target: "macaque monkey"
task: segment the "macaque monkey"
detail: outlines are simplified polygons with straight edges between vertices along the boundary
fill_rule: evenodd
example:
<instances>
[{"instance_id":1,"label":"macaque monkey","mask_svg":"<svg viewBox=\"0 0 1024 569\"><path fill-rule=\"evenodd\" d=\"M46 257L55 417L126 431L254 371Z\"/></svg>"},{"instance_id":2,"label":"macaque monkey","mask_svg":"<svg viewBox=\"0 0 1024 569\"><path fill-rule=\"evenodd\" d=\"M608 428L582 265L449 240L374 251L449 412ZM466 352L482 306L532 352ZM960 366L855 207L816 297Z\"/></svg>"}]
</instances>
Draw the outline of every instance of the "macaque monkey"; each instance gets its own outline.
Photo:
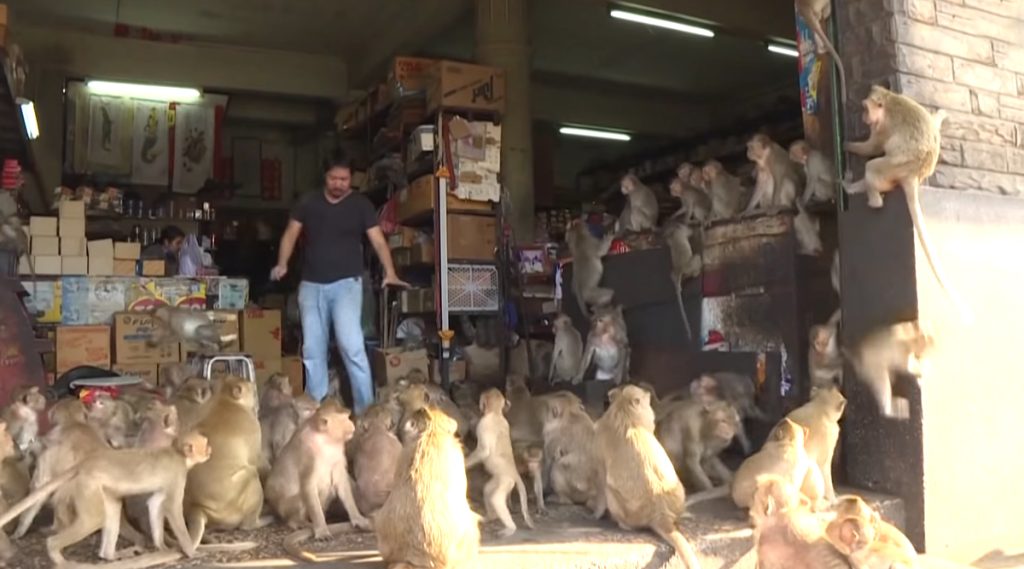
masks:
<instances>
[{"instance_id":1,"label":"macaque monkey","mask_svg":"<svg viewBox=\"0 0 1024 569\"><path fill-rule=\"evenodd\" d=\"M605 495L601 489L600 459L596 447L594 423L584 409L581 401L570 394L548 394L542 398L544 455L549 464L549 479L551 488L555 494L557 503L584 504L593 511L595 519L600 519L606 511Z\"/></svg>"},{"instance_id":2,"label":"macaque monkey","mask_svg":"<svg viewBox=\"0 0 1024 569\"><path fill-rule=\"evenodd\" d=\"M560 313L554 320L552 326L555 337L555 345L548 377L549 384L565 381L573 381L577 373L582 355L583 345L581 335L576 329L568 315Z\"/></svg>"},{"instance_id":3,"label":"macaque monkey","mask_svg":"<svg viewBox=\"0 0 1024 569\"><path fill-rule=\"evenodd\" d=\"M134 447L140 448L162 448L170 446L180 433L180 425L176 408L172 405L168 405L154 400L144 413Z\"/></svg>"},{"instance_id":4,"label":"macaque monkey","mask_svg":"<svg viewBox=\"0 0 1024 569\"><path fill-rule=\"evenodd\" d=\"M458 437L464 440L468 431L468 423L458 408L445 393L432 384L414 383L404 388L397 396L403 410L405 419L417 410L429 406L434 407L456 421Z\"/></svg>"},{"instance_id":5,"label":"macaque monkey","mask_svg":"<svg viewBox=\"0 0 1024 569\"><path fill-rule=\"evenodd\" d=\"M836 539L841 532L841 522L852 518L861 521L874 534L873 542L883 544L888 548L894 548L903 559L916 561L917 555L916 550L911 542L899 529L882 519L878 512L857 495L846 495L838 498L833 508L836 517L829 525L826 531L835 546L846 555L850 555L851 545L847 539ZM861 530L862 535L869 533Z\"/></svg>"},{"instance_id":6,"label":"macaque monkey","mask_svg":"<svg viewBox=\"0 0 1024 569\"><path fill-rule=\"evenodd\" d=\"M619 218L616 229L616 233L633 232L640 232L650 230L656 227L659 210L657 198L653 191L645 185L634 174L628 174L622 178L620 185L621 192L626 198L626 204Z\"/></svg>"},{"instance_id":7,"label":"macaque monkey","mask_svg":"<svg viewBox=\"0 0 1024 569\"><path fill-rule=\"evenodd\" d=\"M880 209L883 205L882 194L902 186L916 234L935 277L966 320L972 317L958 294L950 287L933 253L933 247L927 235L919 197L921 183L934 173L940 154L941 126L948 114L941 109L932 114L911 98L890 91L880 86L873 86L868 96L863 101L863 120L870 128L870 136L866 142L846 142L845 150L871 159L866 162L864 178L857 182L844 181L845 190L850 194L867 193L867 206Z\"/></svg>"},{"instance_id":8,"label":"macaque monkey","mask_svg":"<svg viewBox=\"0 0 1024 569\"><path fill-rule=\"evenodd\" d=\"M797 140L790 145L789 150L790 159L794 162L803 166L805 175L805 188L800 201L805 204L815 201L827 202L835 200L837 188L834 165L831 160L819 150L814 148L805 140Z\"/></svg>"},{"instance_id":9,"label":"macaque monkey","mask_svg":"<svg viewBox=\"0 0 1024 569\"><path fill-rule=\"evenodd\" d=\"M609 408L597 423L595 428L598 451L603 467L603 478L600 482L606 496L608 512L623 530L650 528L673 546L687 568L698 569L700 565L693 547L677 528L675 520L685 511L685 489L679 480L668 456L655 436L655 418L648 392L634 385L625 385L614 389L609 394L611 401Z\"/></svg>"},{"instance_id":10,"label":"macaque monkey","mask_svg":"<svg viewBox=\"0 0 1024 569\"><path fill-rule=\"evenodd\" d=\"M671 220L665 224L662 233L670 252L671 260L671 272L670 276L676 295L678 305L688 339L693 336L682 301L682 280L700 276L703 266L701 255L696 253L690 241L693 231L690 227L676 220Z\"/></svg>"},{"instance_id":11,"label":"macaque monkey","mask_svg":"<svg viewBox=\"0 0 1024 569\"><path fill-rule=\"evenodd\" d=\"M40 452L39 431L39 413L45 410L47 402L45 397L38 386L20 386L13 391L11 402L3 413L3 420L6 425L6 430L12 437L19 452L31 461Z\"/></svg>"},{"instance_id":12,"label":"macaque monkey","mask_svg":"<svg viewBox=\"0 0 1024 569\"><path fill-rule=\"evenodd\" d=\"M385 406L375 405L367 409L357 423L357 443L352 462L352 471L356 486L355 499L358 510L366 516L382 507L393 488L402 448L402 444L393 432L396 426L394 417Z\"/></svg>"},{"instance_id":13,"label":"macaque monkey","mask_svg":"<svg viewBox=\"0 0 1024 569\"><path fill-rule=\"evenodd\" d=\"M512 443L517 470L520 476L526 476L530 478L538 513L546 513L546 505L544 499L544 488L543 477L544 457L542 444Z\"/></svg>"},{"instance_id":14,"label":"macaque monkey","mask_svg":"<svg viewBox=\"0 0 1024 569\"><path fill-rule=\"evenodd\" d=\"M711 401L722 400L732 405L739 414L741 421L737 426L736 437L746 454L751 453L751 444L742 421L748 418L767 420L768 416L756 403L756 388L752 379L748 376L741 374L729 372L715 372L708 374L704 374L690 383L689 390L690 396L699 400L706 404ZM669 400L670 396L665 399Z\"/></svg>"},{"instance_id":15,"label":"macaque monkey","mask_svg":"<svg viewBox=\"0 0 1024 569\"><path fill-rule=\"evenodd\" d=\"M574 220L567 231L567 241L572 257L573 272L572 277L573 292L582 314L589 315L588 306L603 306L610 303L615 292L611 289L599 286L604 270L602 259L608 252L614 236L610 233L600 240L593 236L582 220Z\"/></svg>"},{"instance_id":16,"label":"macaque monkey","mask_svg":"<svg viewBox=\"0 0 1024 569\"><path fill-rule=\"evenodd\" d=\"M204 410L203 406L209 401L213 394L213 389L210 381L199 377L191 377L182 384L175 394L172 401L177 411L180 425L184 431L191 430L203 416Z\"/></svg>"},{"instance_id":17,"label":"macaque monkey","mask_svg":"<svg viewBox=\"0 0 1024 569\"><path fill-rule=\"evenodd\" d=\"M350 418L350 411L331 399L321 405L309 420L303 424L281 452L267 479L265 494L267 502L277 515L294 530L312 523L314 539L323 540L331 538L325 519L324 511L334 497L340 498L354 526L363 529L370 529L370 523L356 507L348 472L345 445L354 435L355 427Z\"/></svg>"},{"instance_id":18,"label":"macaque monkey","mask_svg":"<svg viewBox=\"0 0 1024 569\"><path fill-rule=\"evenodd\" d=\"M848 99L846 85L846 73L840 57L824 28L822 22L831 16L831 0L795 0L796 10L813 33L817 54L829 53L839 72L839 91L842 103L845 105Z\"/></svg>"},{"instance_id":19,"label":"macaque monkey","mask_svg":"<svg viewBox=\"0 0 1024 569\"><path fill-rule=\"evenodd\" d=\"M169 342L192 342L197 344L204 350L215 353L236 339L237 335L227 335L223 337L207 312L162 305L151 312L157 325L155 335L146 341L148 345L153 346Z\"/></svg>"},{"instance_id":20,"label":"macaque monkey","mask_svg":"<svg viewBox=\"0 0 1024 569\"><path fill-rule=\"evenodd\" d=\"M820 472L824 487L824 498L830 502L836 498L832 477L832 464L840 429L838 423L842 417L847 402L836 384L825 388L818 389L809 402L790 412L786 418L807 429L804 444L808 458L814 463ZM810 497L816 490L804 485L803 492Z\"/></svg>"},{"instance_id":21,"label":"macaque monkey","mask_svg":"<svg viewBox=\"0 0 1024 569\"><path fill-rule=\"evenodd\" d=\"M5 462L15 457L18 452L18 449L14 439L9 432L7 423L0 419L0 462ZM13 555L14 551L6 532L0 528L0 566L8 561ZM0 514L6 512L11 501L15 497L0 493ZM19 501L24 497L20 496L16 499Z\"/></svg>"},{"instance_id":22,"label":"macaque monkey","mask_svg":"<svg viewBox=\"0 0 1024 569\"><path fill-rule=\"evenodd\" d=\"M823 250L823 244L820 237L820 220L815 216L809 213L801 203L797 201L796 205L798 212L793 221L794 231L798 246L798 253L802 255L813 256L819 256Z\"/></svg>"},{"instance_id":23,"label":"macaque monkey","mask_svg":"<svg viewBox=\"0 0 1024 569\"><path fill-rule=\"evenodd\" d=\"M312 416L318 408L318 404L308 394L304 393L286 403L277 407L261 421L262 456L264 457L262 469L264 474L269 473L269 467L276 459L291 439L298 428Z\"/></svg>"},{"instance_id":24,"label":"macaque monkey","mask_svg":"<svg viewBox=\"0 0 1024 569\"><path fill-rule=\"evenodd\" d=\"M833 260L830 272L830 278L833 288L837 294L841 294L840 273L840 260L839 251L837 248L833 256Z\"/></svg>"},{"instance_id":25,"label":"macaque monkey","mask_svg":"<svg viewBox=\"0 0 1024 569\"><path fill-rule=\"evenodd\" d=\"M384 561L392 569L433 567L464 568L474 567L480 546L479 516L471 510L467 497L467 479L462 448L455 436L457 425L454 420L435 409L428 407L413 412L403 423L403 432L407 433L394 488L383 506L374 517L374 526L379 550Z\"/></svg>"},{"instance_id":26,"label":"macaque monkey","mask_svg":"<svg viewBox=\"0 0 1024 569\"><path fill-rule=\"evenodd\" d=\"M161 364L158 389L165 399L171 399L185 382L190 378L196 376L196 372L189 363L182 363Z\"/></svg>"},{"instance_id":27,"label":"macaque monkey","mask_svg":"<svg viewBox=\"0 0 1024 569\"><path fill-rule=\"evenodd\" d=\"M480 408L483 414L477 426L476 433L477 445L473 452L465 459L467 470L482 463L490 476L485 486L483 501L485 505L488 520L496 516L505 527L498 533L502 537L507 537L513 534L517 528L508 509L508 498L513 488L517 490L525 523L530 528L534 527L529 511L525 486L516 467L509 430L509 425L503 414L506 404L504 396L496 389L489 389L480 396Z\"/></svg>"},{"instance_id":28,"label":"macaque monkey","mask_svg":"<svg viewBox=\"0 0 1024 569\"><path fill-rule=\"evenodd\" d=\"M754 533L755 549L758 569L849 569L846 559L827 539L823 522L808 508L805 499L788 479L771 476L761 476L757 479L752 503L758 506L758 511L751 513L756 522Z\"/></svg>"},{"instance_id":29,"label":"macaque monkey","mask_svg":"<svg viewBox=\"0 0 1024 569\"><path fill-rule=\"evenodd\" d=\"M72 502L73 521L47 540L47 554L56 566L64 565L63 549L102 529L99 556L107 561L121 557L116 550L122 512L122 497L149 494L148 506L152 540L157 549L164 550L164 521L169 522L178 544L187 557L193 557L196 551L185 524L182 505L188 471L197 465L209 460L211 455L206 438L196 432L182 439L176 447L157 449L111 449L99 451L34 491L0 519L0 526L48 497L57 489L70 489L69 497ZM148 566L153 561L137 558L135 567ZM165 553L165 562L177 559L177 553L168 558Z\"/></svg>"},{"instance_id":30,"label":"macaque monkey","mask_svg":"<svg viewBox=\"0 0 1024 569\"><path fill-rule=\"evenodd\" d=\"M0 224L0 249L13 251L18 262L24 256L27 262L30 272L32 283L31 297L36 297L36 276L34 266L34 262L30 253L30 246L28 233L26 232L22 221L14 212L0 211L0 218L5 218Z\"/></svg>"},{"instance_id":31,"label":"macaque monkey","mask_svg":"<svg viewBox=\"0 0 1024 569\"><path fill-rule=\"evenodd\" d=\"M909 374L919 378L923 373L924 358L934 345L934 338L921 327L918 321L909 321L881 327L869 333L851 349L842 348L842 352L850 360L859 379L865 383L878 403L881 414L886 417L901 419L909 419L909 401L903 398L894 398L892 391L894 373Z\"/></svg>"},{"instance_id":32,"label":"macaque monkey","mask_svg":"<svg viewBox=\"0 0 1024 569\"><path fill-rule=\"evenodd\" d=\"M744 191L740 179L725 171L721 163L715 160L708 160L701 169L702 176L705 181L712 203L711 220L732 218L739 214L743 207Z\"/></svg>"},{"instance_id":33,"label":"macaque monkey","mask_svg":"<svg viewBox=\"0 0 1024 569\"><path fill-rule=\"evenodd\" d=\"M754 193L744 213L748 214L757 209L766 209L773 212L794 206L799 188L803 186L802 174L797 164L792 161L784 148L764 134L756 134L747 142L747 158L755 164L756 178Z\"/></svg>"},{"instance_id":34,"label":"macaque monkey","mask_svg":"<svg viewBox=\"0 0 1024 569\"><path fill-rule=\"evenodd\" d=\"M537 443L543 441L542 430L542 414L541 410L542 402L531 394L525 376L510 373L506 379L506 398L509 408L506 414L510 427L510 435L513 442Z\"/></svg>"},{"instance_id":35,"label":"macaque monkey","mask_svg":"<svg viewBox=\"0 0 1024 569\"><path fill-rule=\"evenodd\" d=\"M100 431L112 448L123 448L127 446L129 441L134 434L135 420L133 409L126 403L115 399L107 393L99 392L87 408L88 418Z\"/></svg>"},{"instance_id":36,"label":"macaque monkey","mask_svg":"<svg viewBox=\"0 0 1024 569\"><path fill-rule=\"evenodd\" d=\"M730 403L720 400L701 401L697 400L683 400L670 406L657 421L656 436L683 479L699 491L711 489L714 485L709 475L713 476L722 484L732 481L732 473L719 458L719 454L730 444L740 428L741 422L739 413Z\"/></svg>"},{"instance_id":37,"label":"macaque monkey","mask_svg":"<svg viewBox=\"0 0 1024 569\"><path fill-rule=\"evenodd\" d=\"M836 385L842 386L843 378L843 364L838 343L838 325L842 313L838 310L825 324L811 326L809 334L808 367L811 378L812 397L815 390Z\"/></svg>"},{"instance_id":38,"label":"macaque monkey","mask_svg":"<svg viewBox=\"0 0 1024 569\"><path fill-rule=\"evenodd\" d=\"M578 383L582 381L592 362L596 368L595 379L601 381L611 380L617 385L624 383L628 378L630 349L621 305L614 307L602 307L596 310L592 317L592 322L584 352L574 383Z\"/></svg>"},{"instance_id":39,"label":"macaque monkey","mask_svg":"<svg viewBox=\"0 0 1024 569\"><path fill-rule=\"evenodd\" d=\"M293 399L293 394L290 377L282 373L274 373L268 379L264 385L260 397L260 408L259 417L261 420L273 409L286 405L290 405Z\"/></svg>"},{"instance_id":40,"label":"macaque monkey","mask_svg":"<svg viewBox=\"0 0 1024 569\"><path fill-rule=\"evenodd\" d=\"M214 395L207 404L208 410L196 426L197 430L208 437L213 453L211 459L190 469L184 502L186 515L193 543L199 545L208 524L225 529L256 529L262 525L260 517L264 496L258 473L261 451L261 432L256 413L256 389L253 383L237 377L229 377L221 381Z\"/></svg>"},{"instance_id":41,"label":"macaque monkey","mask_svg":"<svg viewBox=\"0 0 1024 569\"><path fill-rule=\"evenodd\" d=\"M855 516L838 517L828 524L826 531L827 538L838 551L846 556L850 566L854 569L916 569L918 564L916 551L908 552L892 542L881 539L873 520Z\"/></svg>"},{"instance_id":42,"label":"macaque monkey","mask_svg":"<svg viewBox=\"0 0 1024 569\"><path fill-rule=\"evenodd\" d=\"M704 223L710 215L712 206L710 198L701 190L689 184L689 179L697 169L690 164L690 170L686 171L687 178L681 176L672 180L669 187L670 194L680 200L682 207L671 217L686 223ZM684 170L681 165L680 170Z\"/></svg>"}]
</instances>

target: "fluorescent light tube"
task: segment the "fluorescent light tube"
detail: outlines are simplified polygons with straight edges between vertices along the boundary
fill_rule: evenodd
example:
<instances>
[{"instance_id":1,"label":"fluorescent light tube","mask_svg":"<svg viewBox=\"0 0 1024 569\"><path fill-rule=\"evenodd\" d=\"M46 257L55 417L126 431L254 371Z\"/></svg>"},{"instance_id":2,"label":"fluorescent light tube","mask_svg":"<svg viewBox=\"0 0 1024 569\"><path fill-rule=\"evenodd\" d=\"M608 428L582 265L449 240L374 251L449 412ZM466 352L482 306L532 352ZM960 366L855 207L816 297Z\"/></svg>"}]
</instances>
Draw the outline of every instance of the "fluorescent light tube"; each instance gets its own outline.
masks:
<instances>
[{"instance_id":1,"label":"fluorescent light tube","mask_svg":"<svg viewBox=\"0 0 1024 569\"><path fill-rule=\"evenodd\" d=\"M575 127L561 127L559 133L567 135L578 136L596 138L608 140L623 141L630 141L631 137L627 134L619 132L606 131Z\"/></svg>"},{"instance_id":2,"label":"fluorescent light tube","mask_svg":"<svg viewBox=\"0 0 1024 569\"><path fill-rule=\"evenodd\" d=\"M140 99L176 102L185 102L197 100L202 96L201 92L194 88L126 83L97 80L89 80L86 85L93 94L127 97Z\"/></svg>"},{"instance_id":3,"label":"fluorescent light tube","mask_svg":"<svg viewBox=\"0 0 1024 569\"><path fill-rule=\"evenodd\" d=\"M29 140L33 140L39 137L40 133L33 102L29 100L19 98L18 101L23 121Z\"/></svg>"},{"instance_id":4,"label":"fluorescent light tube","mask_svg":"<svg viewBox=\"0 0 1024 569\"><path fill-rule=\"evenodd\" d=\"M767 43L767 49L771 52L782 55L793 57L799 57L800 54L796 47L783 44L771 43Z\"/></svg>"},{"instance_id":5,"label":"fluorescent light tube","mask_svg":"<svg viewBox=\"0 0 1024 569\"><path fill-rule=\"evenodd\" d=\"M705 37L712 38L716 35L712 30L676 21L618 9L613 9L609 12L611 17L628 21L659 27L690 34Z\"/></svg>"}]
</instances>

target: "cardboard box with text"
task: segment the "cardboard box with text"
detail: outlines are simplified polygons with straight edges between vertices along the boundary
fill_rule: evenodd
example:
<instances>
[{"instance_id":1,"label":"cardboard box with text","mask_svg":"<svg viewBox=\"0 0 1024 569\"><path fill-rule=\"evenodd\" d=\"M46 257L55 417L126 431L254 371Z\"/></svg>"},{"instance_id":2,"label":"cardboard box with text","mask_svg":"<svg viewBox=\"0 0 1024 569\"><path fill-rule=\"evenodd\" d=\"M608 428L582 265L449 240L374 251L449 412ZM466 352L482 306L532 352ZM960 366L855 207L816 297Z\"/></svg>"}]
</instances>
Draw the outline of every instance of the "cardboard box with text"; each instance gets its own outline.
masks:
<instances>
[{"instance_id":1,"label":"cardboard box with text","mask_svg":"<svg viewBox=\"0 0 1024 569\"><path fill-rule=\"evenodd\" d=\"M55 350L57 355L56 360L56 374L61 374L77 366L92 366L109 369L111 360L110 341L110 326L57 326L56 331L56 337Z\"/></svg>"}]
</instances>

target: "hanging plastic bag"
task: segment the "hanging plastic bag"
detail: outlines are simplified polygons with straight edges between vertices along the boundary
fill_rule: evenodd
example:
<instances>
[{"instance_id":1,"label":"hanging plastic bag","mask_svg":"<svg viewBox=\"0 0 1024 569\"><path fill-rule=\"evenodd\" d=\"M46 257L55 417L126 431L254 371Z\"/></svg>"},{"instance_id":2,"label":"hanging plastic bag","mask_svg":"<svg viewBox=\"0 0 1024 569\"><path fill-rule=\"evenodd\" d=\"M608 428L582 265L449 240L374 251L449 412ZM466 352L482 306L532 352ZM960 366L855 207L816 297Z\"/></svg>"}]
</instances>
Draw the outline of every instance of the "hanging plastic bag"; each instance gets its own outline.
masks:
<instances>
[{"instance_id":1,"label":"hanging plastic bag","mask_svg":"<svg viewBox=\"0 0 1024 569\"><path fill-rule=\"evenodd\" d=\"M195 234L190 234L186 237L179 255L179 275L191 277L199 276L203 266L203 250L199 245Z\"/></svg>"}]
</instances>

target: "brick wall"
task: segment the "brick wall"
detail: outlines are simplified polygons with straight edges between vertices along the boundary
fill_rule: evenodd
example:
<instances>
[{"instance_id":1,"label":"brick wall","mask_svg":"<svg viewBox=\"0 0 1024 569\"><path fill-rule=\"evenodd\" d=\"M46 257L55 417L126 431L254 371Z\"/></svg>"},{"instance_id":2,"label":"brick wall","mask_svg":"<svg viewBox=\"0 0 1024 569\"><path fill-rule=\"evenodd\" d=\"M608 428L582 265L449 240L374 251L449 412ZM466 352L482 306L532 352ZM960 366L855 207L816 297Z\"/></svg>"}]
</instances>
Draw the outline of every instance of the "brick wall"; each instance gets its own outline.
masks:
<instances>
[{"instance_id":1,"label":"brick wall","mask_svg":"<svg viewBox=\"0 0 1024 569\"><path fill-rule=\"evenodd\" d=\"M943 128L943 149L940 164L928 185L954 189L977 190L1024 197L1024 0L840 0L839 13L843 53L850 62L851 99L860 100L870 83L887 80L898 90L930 108L944 108L950 114Z\"/></svg>"}]
</instances>

